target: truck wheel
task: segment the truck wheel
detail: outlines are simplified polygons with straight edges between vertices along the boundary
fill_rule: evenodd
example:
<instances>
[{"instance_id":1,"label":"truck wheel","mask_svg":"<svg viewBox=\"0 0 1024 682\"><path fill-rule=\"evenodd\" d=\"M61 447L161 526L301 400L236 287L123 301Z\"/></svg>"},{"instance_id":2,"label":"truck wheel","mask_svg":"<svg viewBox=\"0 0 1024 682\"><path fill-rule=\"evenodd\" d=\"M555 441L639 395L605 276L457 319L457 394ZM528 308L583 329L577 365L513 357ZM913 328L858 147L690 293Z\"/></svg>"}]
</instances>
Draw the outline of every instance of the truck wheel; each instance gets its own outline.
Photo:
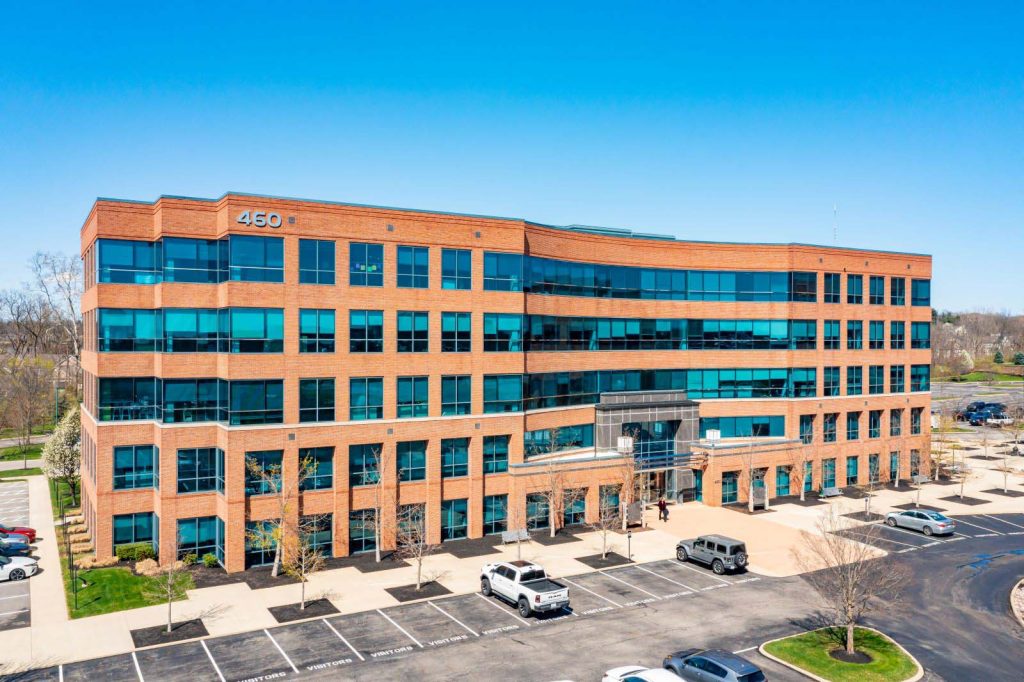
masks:
<instances>
[{"instance_id":1,"label":"truck wheel","mask_svg":"<svg viewBox=\"0 0 1024 682\"><path fill-rule=\"evenodd\" d=\"M689 556L687 550L684 548L677 548L676 555L678 561L685 562L689 561Z\"/></svg>"},{"instance_id":2,"label":"truck wheel","mask_svg":"<svg viewBox=\"0 0 1024 682\"><path fill-rule=\"evenodd\" d=\"M524 598L520 598L518 602L518 611L521 617L526 618L530 617L531 611L530 606L528 601Z\"/></svg>"},{"instance_id":3,"label":"truck wheel","mask_svg":"<svg viewBox=\"0 0 1024 682\"><path fill-rule=\"evenodd\" d=\"M490 597L492 593L490 582L487 578L481 578L481 594L486 597Z\"/></svg>"},{"instance_id":4,"label":"truck wheel","mask_svg":"<svg viewBox=\"0 0 1024 682\"><path fill-rule=\"evenodd\" d=\"M722 561L718 559L715 559L712 565L712 569L715 574L720 575L725 574L725 567Z\"/></svg>"}]
</instances>

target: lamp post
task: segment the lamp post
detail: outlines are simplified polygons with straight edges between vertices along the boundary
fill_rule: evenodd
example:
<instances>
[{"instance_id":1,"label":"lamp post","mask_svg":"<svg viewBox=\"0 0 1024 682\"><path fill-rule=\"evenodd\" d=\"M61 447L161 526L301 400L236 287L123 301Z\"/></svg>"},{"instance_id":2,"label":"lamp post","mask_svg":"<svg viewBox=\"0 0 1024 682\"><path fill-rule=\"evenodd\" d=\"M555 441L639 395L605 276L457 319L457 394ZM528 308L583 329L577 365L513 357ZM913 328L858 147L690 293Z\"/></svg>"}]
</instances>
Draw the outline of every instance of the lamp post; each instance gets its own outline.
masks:
<instances>
[{"instance_id":1,"label":"lamp post","mask_svg":"<svg viewBox=\"0 0 1024 682\"><path fill-rule=\"evenodd\" d=\"M627 560L632 562L631 544L632 532L630 529L627 533Z\"/></svg>"}]
</instances>

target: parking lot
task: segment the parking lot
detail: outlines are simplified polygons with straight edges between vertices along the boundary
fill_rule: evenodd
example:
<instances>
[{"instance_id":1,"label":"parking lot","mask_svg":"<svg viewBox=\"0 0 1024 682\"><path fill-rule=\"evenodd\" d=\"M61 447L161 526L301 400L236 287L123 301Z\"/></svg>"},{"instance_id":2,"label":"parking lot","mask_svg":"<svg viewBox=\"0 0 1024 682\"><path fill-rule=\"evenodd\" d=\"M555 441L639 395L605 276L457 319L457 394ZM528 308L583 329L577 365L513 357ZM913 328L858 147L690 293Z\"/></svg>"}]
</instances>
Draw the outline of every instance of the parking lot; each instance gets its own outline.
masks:
<instances>
[{"instance_id":1,"label":"parking lot","mask_svg":"<svg viewBox=\"0 0 1024 682\"><path fill-rule=\"evenodd\" d=\"M5 680L46 680L63 681L103 679L112 682L122 680L211 680L222 682L269 680L300 675L312 676L356 666L370 666L380 661L459 644L466 641L549 627L565 620L604 616L616 611L676 600L698 600L707 594L765 580L751 574L717 576L703 567L666 560L560 578L570 587L571 609L523 620L511 605L475 593L308 621L235 635L219 637L65 665L8 676Z\"/></svg>"},{"instance_id":2,"label":"parking lot","mask_svg":"<svg viewBox=\"0 0 1024 682\"><path fill-rule=\"evenodd\" d=\"M0 631L30 626L30 579L17 582L0 582ZM29 518L28 483L23 481L0 484L0 522L14 526L28 526Z\"/></svg>"},{"instance_id":3,"label":"parking lot","mask_svg":"<svg viewBox=\"0 0 1024 682\"><path fill-rule=\"evenodd\" d=\"M871 529L855 528L840 531L841 535L874 545L891 553L901 554L931 548L941 548L946 544L960 542L974 538L984 538L1002 536L1024 536L1024 513L1012 513L1010 514L991 514L957 515L951 516L957 523L957 531L951 536L926 536L918 531L901 528L892 528L880 522L873 525Z\"/></svg>"}]
</instances>

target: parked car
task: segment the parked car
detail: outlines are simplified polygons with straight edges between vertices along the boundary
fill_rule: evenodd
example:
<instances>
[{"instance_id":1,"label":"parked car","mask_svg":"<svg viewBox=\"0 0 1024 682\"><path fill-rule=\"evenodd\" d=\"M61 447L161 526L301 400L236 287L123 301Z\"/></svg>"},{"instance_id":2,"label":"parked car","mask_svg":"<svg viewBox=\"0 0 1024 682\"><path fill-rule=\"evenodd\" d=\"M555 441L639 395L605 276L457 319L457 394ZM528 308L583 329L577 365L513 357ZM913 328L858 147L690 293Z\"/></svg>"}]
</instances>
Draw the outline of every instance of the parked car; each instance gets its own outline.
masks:
<instances>
[{"instance_id":1,"label":"parked car","mask_svg":"<svg viewBox=\"0 0 1024 682\"><path fill-rule=\"evenodd\" d=\"M607 670L602 678L602 682L679 682L679 677L672 672L662 668L647 668L643 666L632 665L619 667Z\"/></svg>"},{"instance_id":2,"label":"parked car","mask_svg":"<svg viewBox=\"0 0 1024 682\"><path fill-rule=\"evenodd\" d=\"M695 561L710 566L715 573L720 575L726 572L744 569L749 561L744 542L723 536L717 535L705 535L694 539L682 540L677 544L676 553L678 561Z\"/></svg>"},{"instance_id":3,"label":"parked car","mask_svg":"<svg viewBox=\"0 0 1024 682\"><path fill-rule=\"evenodd\" d=\"M956 529L955 521L936 511L928 510L909 510L898 512L888 512L885 521L888 526L922 531L926 536L937 535L948 535L954 533Z\"/></svg>"},{"instance_id":4,"label":"parked car","mask_svg":"<svg viewBox=\"0 0 1024 682\"><path fill-rule=\"evenodd\" d=\"M0 547L22 548L26 550L26 551L30 549L30 545L26 536L22 535L0 533Z\"/></svg>"},{"instance_id":5,"label":"parked car","mask_svg":"<svg viewBox=\"0 0 1024 682\"><path fill-rule=\"evenodd\" d=\"M27 556L31 551L31 547L27 545L19 543L13 543L9 545L0 545L0 556L8 557L21 556Z\"/></svg>"},{"instance_id":6,"label":"parked car","mask_svg":"<svg viewBox=\"0 0 1024 682\"><path fill-rule=\"evenodd\" d=\"M699 649L688 649L665 656L663 666L682 679L705 682L762 682L767 679L760 668L745 658L727 651L716 649L705 650Z\"/></svg>"},{"instance_id":7,"label":"parked car","mask_svg":"<svg viewBox=\"0 0 1024 682\"><path fill-rule=\"evenodd\" d=\"M37 532L34 528L17 526L10 526L0 523L0 533L23 535L25 536L30 544L35 543Z\"/></svg>"},{"instance_id":8,"label":"parked car","mask_svg":"<svg viewBox=\"0 0 1024 682\"><path fill-rule=\"evenodd\" d=\"M38 570L38 560L28 557L8 557L0 556L0 580L18 581L35 574Z\"/></svg>"},{"instance_id":9,"label":"parked car","mask_svg":"<svg viewBox=\"0 0 1024 682\"><path fill-rule=\"evenodd\" d=\"M536 612L555 611L568 607L569 603L569 592L566 586L548 578L542 567L527 561L518 560L514 561L486 564L481 571L481 593L486 597L494 595L516 605L521 616L525 618Z\"/></svg>"}]
</instances>

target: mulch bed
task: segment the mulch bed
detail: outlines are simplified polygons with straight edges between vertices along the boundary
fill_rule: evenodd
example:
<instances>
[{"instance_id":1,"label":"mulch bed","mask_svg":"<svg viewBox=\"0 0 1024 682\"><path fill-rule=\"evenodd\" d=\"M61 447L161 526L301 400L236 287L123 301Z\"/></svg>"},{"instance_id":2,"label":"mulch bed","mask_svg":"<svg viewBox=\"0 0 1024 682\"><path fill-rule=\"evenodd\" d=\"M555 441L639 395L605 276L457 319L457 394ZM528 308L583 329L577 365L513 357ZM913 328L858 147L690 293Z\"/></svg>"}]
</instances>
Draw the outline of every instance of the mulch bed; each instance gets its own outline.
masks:
<instances>
[{"instance_id":1,"label":"mulch bed","mask_svg":"<svg viewBox=\"0 0 1024 682\"><path fill-rule=\"evenodd\" d=\"M733 505L723 505L723 508L749 515L757 515L776 511L773 509L764 509L763 506L758 506L751 512L747 504L735 504Z\"/></svg>"},{"instance_id":2,"label":"mulch bed","mask_svg":"<svg viewBox=\"0 0 1024 682\"><path fill-rule=\"evenodd\" d=\"M958 482L953 480L947 479L938 479L930 482L931 484L943 486L947 486L958 485Z\"/></svg>"},{"instance_id":3,"label":"mulch bed","mask_svg":"<svg viewBox=\"0 0 1024 682\"><path fill-rule=\"evenodd\" d=\"M970 459L982 460L989 461L994 461L1004 459L1000 457L988 455L972 455L967 457Z\"/></svg>"},{"instance_id":4,"label":"mulch bed","mask_svg":"<svg viewBox=\"0 0 1024 682\"><path fill-rule=\"evenodd\" d=\"M1006 491L1000 488L996 489L992 489L981 491L984 493L1013 498L1024 497L1024 491L1009 489Z\"/></svg>"},{"instance_id":5,"label":"mulch bed","mask_svg":"<svg viewBox=\"0 0 1024 682\"><path fill-rule=\"evenodd\" d=\"M328 599L321 598L307 601L305 609L301 609L298 603L272 607L268 609L278 622L282 623L311 618L322 617L339 613L337 609Z\"/></svg>"},{"instance_id":6,"label":"mulch bed","mask_svg":"<svg viewBox=\"0 0 1024 682\"><path fill-rule=\"evenodd\" d=\"M132 630L130 632L135 648L142 648L208 636L208 632L201 619L193 619L172 624L171 633L166 632L166 624L157 626Z\"/></svg>"},{"instance_id":7,"label":"mulch bed","mask_svg":"<svg viewBox=\"0 0 1024 682\"><path fill-rule=\"evenodd\" d=\"M654 528L650 526L637 525L633 525L628 527L625 531L621 529L621 527L615 529L612 531L620 535L624 535L628 532L636 533L640 532L644 532L654 530Z\"/></svg>"},{"instance_id":8,"label":"mulch bed","mask_svg":"<svg viewBox=\"0 0 1024 682\"><path fill-rule=\"evenodd\" d=\"M943 501L951 502L971 506L981 505L990 502L987 500L965 496L962 498L955 495L944 497L945 498L939 498Z\"/></svg>"},{"instance_id":9,"label":"mulch bed","mask_svg":"<svg viewBox=\"0 0 1024 682\"><path fill-rule=\"evenodd\" d=\"M400 602L407 602L421 599L438 597L451 594L451 591L438 582L432 581L421 584L421 589L417 590L415 584L396 587L386 588L386 591L393 597Z\"/></svg>"},{"instance_id":10,"label":"mulch bed","mask_svg":"<svg viewBox=\"0 0 1024 682\"><path fill-rule=\"evenodd\" d=\"M560 529L554 537L550 537L549 531L545 530L531 534L530 539L543 546L549 546L563 544L571 542L581 541L581 539L566 529Z\"/></svg>"},{"instance_id":11,"label":"mulch bed","mask_svg":"<svg viewBox=\"0 0 1024 682\"><path fill-rule=\"evenodd\" d=\"M867 522L879 521L885 518L885 515L873 512L867 513L863 511L854 512L841 515L846 518L850 518L858 521Z\"/></svg>"},{"instance_id":12,"label":"mulch bed","mask_svg":"<svg viewBox=\"0 0 1024 682\"><path fill-rule=\"evenodd\" d=\"M896 508L906 510L927 510L941 512L946 511L945 509L925 504L917 505L912 502L894 506Z\"/></svg>"},{"instance_id":13,"label":"mulch bed","mask_svg":"<svg viewBox=\"0 0 1024 682\"><path fill-rule=\"evenodd\" d=\"M852 654L847 653L844 648L839 648L829 652L830 657L845 663L858 664L864 664L871 663L874 659L866 653L860 651L856 651Z\"/></svg>"},{"instance_id":14,"label":"mulch bed","mask_svg":"<svg viewBox=\"0 0 1024 682\"><path fill-rule=\"evenodd\" d=\"M809 507L823 504L827 504L827 502L814 496L808 496L805 500L801 501L798 496L789 496L776 499L773 503L774 505L787 504L792 504L804 507Z\"/></svg>"},{"instance_id":15,"label":"mulch bed","mask_svg":"<svg viewBox=\"0 0 1024 682\"><path fill-rule=\"evenodd\" d=\"M335 559L336 564L329 567L336 568L353 567L362 573L369 573L405 567L409 565L392 551L382 551L380 563L376 561L375 553L371 552L356 554L343 558Z\"/></svg>"},{"instance_id":16,"label":"mulch bed","mask_svg":"<svg viewBox=\"0 0 1024 682\"><path fill-rule=\"evenodd\" d=\"M848 486L841 489L844 496L853 499L862 499L874 494L856 486ZM881 485L877 486L881 488Z\"/></svg>"},{"instance_id":17,"label":"mulch bed","mask_svg":"<svg viewBox=\"0 0 1024 682\"><path fill-rule=\"evenodd\" d=\"M492 535L477 539L468 539L446 542L436 551L447 553L458 558L469 558L483 556L498 553L500 552L501 536L500 535Z\"/></svg>"},{"instance_id":18,"label":"mulch bed","mask_svg":"<svg viewBox=\"0 0 1024 682\"><path fill-rule=\"evenodd\" d=\"M598 554L581 557L576 557L575 560L580 562L593 569L600 569L607 568L634 563L625 557L614 552L609 552L605 558Z\"/></svg>"}]
</instances>

